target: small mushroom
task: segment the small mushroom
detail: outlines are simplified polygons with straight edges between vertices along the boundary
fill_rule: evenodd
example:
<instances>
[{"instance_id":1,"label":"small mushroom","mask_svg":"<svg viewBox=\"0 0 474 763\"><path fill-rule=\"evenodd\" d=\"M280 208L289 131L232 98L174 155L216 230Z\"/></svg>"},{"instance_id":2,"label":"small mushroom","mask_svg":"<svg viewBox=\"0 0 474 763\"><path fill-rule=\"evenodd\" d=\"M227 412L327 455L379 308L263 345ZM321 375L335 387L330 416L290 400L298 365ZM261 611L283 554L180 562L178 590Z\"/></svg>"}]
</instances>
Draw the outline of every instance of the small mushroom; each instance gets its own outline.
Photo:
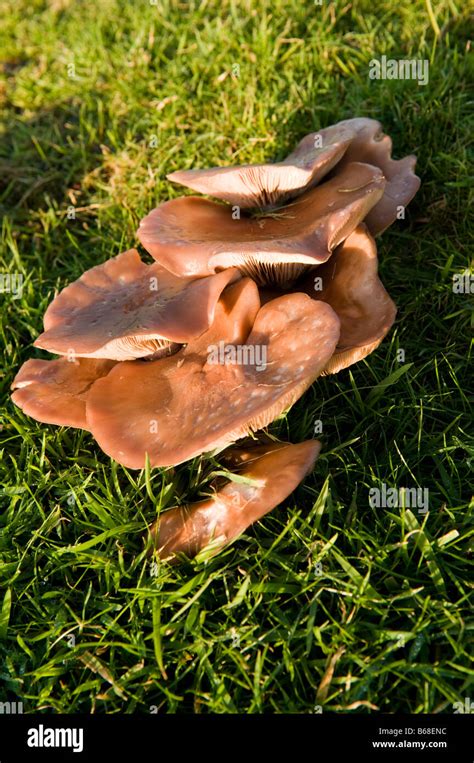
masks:
<instances>
[{"instance_id":1,"label":"small mushroom","mask_svg":"<svg viewBox=\"0 0 474 763\"><path fill-rule=\"evenodd\" d=\"M381 123L375 120L366 118L354 118L338 124L355 133L354 137L337 167L334 171L335 176L353 161L362 162L379 167L382 171L387 181L383 196L368 213L365 221L372 235L378 235L393 223L412 199L418 190L421 182L419 177L415 175L416 157L411 155L397 161L391 158L392 144L392 139L383 133Z\"/></svg>"},{"instance_id":2,"label":"small mushroom","mask_svg":"<svg viewBox=\"0 0 474 763\"><path fill-rule=\"evenodd\" d=\"M341 324L340 336L335 352L323 373L336 373L369 355L380 343L391 327L396 317L396 306L386 291L378 276L378 262L375 242L363 223L336 250L331 260L317 268L307 277L302 285L302 290L317 300L321 300L330 305L339 317Z\"/></svg>"},{"instance_id":3,"label":"small mushroom","mask_svg":"<svg viewBox=\"0 0 474 763\"><path fill-rule=\"evenodd\" d=\"M199 279L178 278L157 264L147 265L142 262L137 251L133 248L87 271L77 280L62 290L49 306L44 317L45 332L34 342L35 346L60 355L73 354L77 357L128 360L158 353L165 354L206 330L212 322L216 303L227 284L240 277L236 269Z\"/></svg>"},{"instance_id":4,"label":"small mushroom","mask_svg":"<svg viewBox=\"0 0 474 763\"><path fill-rule=\"evenodd\" d=\"M90 387L96 380L107 375L116 363L109 360L87 359L72 359L60 358L52 361L36 359L27 360L20 369L11 386L14 391L11 399L26 414L38 421L49 424L87 429L85 402Z\"/></svg>"},{"instance_id":5,"label":"small mushroom","mask_svg":"<svg viewBox=\"0 0 474 763\"><path fill-rule=\"evenodd\" d=\"M205 452L224 447L253 431L265 427L298 399L325 367L333 354L339 337L339 320L330 306L310 299L306 294L288 294L260 308L257 286L248 278L226 288L217 306L214 321L210 329L173 356L146 363L139 361L120 363L106 378L95 383L87 399L87 422L100 447L116 460L130 468L143 468L147 453L151 466L175 465Z\"/></svg>"},{"instance_id":6,"label":"small mushroom","mask_svg":"<svg viewBox=\"0 0 474 763\"><path fill-rule=\"evenodd\" d=\"M243 209L248 208L268 209L284 203L288 200L313 186L336 165L348 147L353 136L353 131L337 124L306 136L300 142L294 151L283 161L274 163L245 165L230 167L214 167L209 169L177 171L166 176L169 180L237 206Z\"/></svg>"},{"instance_id":7,"label":"small mushroom","mask_svg":"<svg viewBox=\"0 0 474 763\"><path fill-rule=\"evenodd\" d=\"M195 197L183 197L163 203L142 220L137 235L144 247L164 267L179 276L204 276L224 268L235 267L261 285L272 284L288 286L309 267L326 261L335 247L346 238L382 196L385 182L382 172L377 168L361 163L351 163L334 178L311 190L271 216L257 218L243 217L237 220L231 207Z\"/></svg>"},{"instance_id":8,"label":"small mushroom","mask_svg":"<svg viewBox=\"0 0 474 763\"><path fill-rule=\"evenodd\" d=\"M156 551L161 559L177 562L179 553L191 558L204 550L212 555L243 533L249 526L260 519L288 497L313 467L321 448L320 441L311 440L295 445L276 444L259 448L257 452L251 451L237 482L230 480L210 498L184 507L176 507L164 512L150 529ZM245 452L240 451L238 457L243 464Z\"/></svg>"}]
</instances>

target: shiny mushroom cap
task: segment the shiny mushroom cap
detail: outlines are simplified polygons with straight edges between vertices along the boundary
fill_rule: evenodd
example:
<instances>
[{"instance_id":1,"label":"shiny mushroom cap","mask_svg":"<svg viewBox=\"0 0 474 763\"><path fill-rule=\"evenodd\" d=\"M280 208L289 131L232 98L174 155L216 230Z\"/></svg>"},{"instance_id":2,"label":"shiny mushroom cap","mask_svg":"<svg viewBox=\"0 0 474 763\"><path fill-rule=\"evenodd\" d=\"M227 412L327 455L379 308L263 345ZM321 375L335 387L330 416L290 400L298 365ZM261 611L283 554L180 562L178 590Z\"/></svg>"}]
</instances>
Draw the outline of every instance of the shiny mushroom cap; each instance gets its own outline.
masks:
<instances>
[{"instance_id":1,"label":"shiny mushroom cap","mask_svg":"<svg viewBox=\"0 0 474 763\"><path fill-rule=\"evenodd\" d=\"M338 316L341 324L340 337L334 354L325 369L325 373L335 373L366 357L378 346L391 327L396 317L396 307L378 277L378 264L376 244L363 223L338 247L330 261L312 271L302 284L302 289L314 299L323 301L331 306Z\"/></svg>"},{"instance_id":2,"label":"shiny mushroom cap","mask_svg":"<svg viewBox=\"0 0 474 763\"><path fill-rule=\"evenodd\" d=\"M235 267L261 285L291 285L299 275L310 267L327 260L334 248L346 238L382 196L385 184L383 173L377 168L363 163L351 163L334 178L309 191L295 201L271 215L258 218L245 217L235 218L232 208L196 197L184 197L163 203L142 220L138 232L138 237L145 248L164 267L179 276L204 276L224 268Z\"/></svg>"},{"instance_id":3,"label":"shiny mushroom cap","mask_svg":"<svg viewBox=\"0 0 474 763\"><path fill-rule=\"evenodd\" d=\"M166 176L169 180L242 208L270 209L285 202L313 186L336 165L348 147L353 136L353 132L346 128L335 125L310 134L302 139L294 151L283 161L274 163L245 165L229 167L214 167L209 169L177 171Z\"/></svg>"},{"instance_id":4,"label":"shiny mushroom cap","mask_svg":"<svg viewBox=\"0 0 474 763\"><path fill-rule=\"evenodd\" d=\"M107 375L116 363L109 360L83 359L72 359L60 358L55 360L30 359L25 362L13 381L11 388L15 390L12 395L12 400L24 413L43 423L87 429L85 401L91 385L98 379Z\"/></svg>"},{"instance_id":5,"label":"shiny mushroom cap","mask_svg":"<svg viewBox=\"0 0 474 763\"><path fill-rule=\"evenodd\" d=\"M126 360L157 354L166 354L206 330L212 322L216 303L226 285L240 276L236 269L199 279L179 278L168 272L158 264L147 265L142 262L137 251L133 248L87 271L77 280L62 290L49 306L44 317L45 332L34 342L35 346L56 354L80 357Z\"/></svg>"},{"instance_id":6,"label":"shiny mushroom cap","mask_svg":"<svg viewBox=\"0 0 474 763\"><path fill-rule=\"evenodd\" d=\"M224 447L251 432L266 426L298 399L325 367L334 351L339 337L339 320L330 306L313 300L304 294L288 294L260 308L257 286L249 279L244 279L224 291L216 310L214 322L208 331L171 357L145 363L138 361L121 363L103 380L99 380L93 387L87 401L87 423L102 449L119 462L131 468L143 468L147 453L152 467L175 465L205 452Z\"/></svg>"},{"instance_id":7,"label":"shiny mushroom cap","mask_svg":"<svg viewBox=\"0 0 474 763\"><path fill-rule=\"evenodd\" d=\"M175 507L163 513L150 529L156 551L163 560L177 561L177 555L182 554L192 558L205 549L213 554L244 532L251 524L257 521L283 501L298 485L312 469L320 451L321 443L313 439L296 445L280 443L264 447L259 453L253 451L240 472L238 483L230 480L210 498L184 507ZM240 449L239 458L244 462L243 453Z\"/></svg>"}]
</instances>

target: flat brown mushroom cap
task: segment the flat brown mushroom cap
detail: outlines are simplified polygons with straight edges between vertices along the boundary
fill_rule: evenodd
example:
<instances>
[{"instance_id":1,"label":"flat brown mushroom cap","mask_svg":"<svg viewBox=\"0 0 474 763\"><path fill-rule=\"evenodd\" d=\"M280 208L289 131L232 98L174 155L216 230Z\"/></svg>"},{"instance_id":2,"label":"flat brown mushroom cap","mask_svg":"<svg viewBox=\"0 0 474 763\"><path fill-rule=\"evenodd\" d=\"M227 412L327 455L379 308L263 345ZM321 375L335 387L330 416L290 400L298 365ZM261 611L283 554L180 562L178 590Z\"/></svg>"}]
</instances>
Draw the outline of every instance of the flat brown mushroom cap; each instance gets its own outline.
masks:
<instances>
[{"instance_id":1,"label":"flat brown mushroom cap","mask_svg":"<svg viewBox=\"0 0 474 763\"><path fill-rule=\"evenodd\" d=\"M416 157L412 155L407 156L400 160L392 160L391 156L392 146L392 141L389 136L383 134L381 123L373 119L361 118L355 118L339 123L341 127L354 131L355 136L334 172L336 174L353 161L364 162L378 167L382 170L387 182L384 193L381 199L369 212L365 221L372 235L378 235L391 225L396 220L400 208L404 208L412 200L419 188L421 182L419 177L415 175Z\"/></svg>"},{"instance_id":2,"label":"flat brown mushroom cap","mask_svg":"<svg viewBox=\"0 0 474 763\"><path fill-rule=\"evenodd\" d=\"M396 317L396 306L386 291L378 276L378 262L375 242L363 223L338 247L330 261L315 269L305 280L301 286L302 290L317 300L322 300L333 308L341 321L341 332L336 350L324 373L335 373L365 357L378 346L391 327Z\"/></svg>"},{"instance_id":3,"label":"flat brown mushroom cap","mask_svg":"<svg viewBox=\"0 0 474 763\"><path fill-rule=\"evenodd\" d=\"M186 507L177 507L163 513L150 529L156 550L161 558L175 560L177 553L193 557L206 547L210 547L211 553L215 553L282 502L298 485L312 468L320 452L321 444L314 439L295 445L275 445L265 446L265 451L257 456L254 451L239 476L253 481L254 485L230 481L209 499L192 504Z\"/></svg>"},{"instance_id":4,"label":"flat brown mushroom cap","mask_svg":"<svg viewBox=\"0 0 474 763\"><path fill-rule=\"evenodd\" d=\"M178 344L185 343L207 329L212 322L216 303L227 284L240 276L236 269L199 279L182 279L168 272L158 264L147 265L142 262L137 251L133 248L87 271L77 280L62 290L49 306L44 317L45 332L34 342L36 346L56 354L91 358L96 357L117 360L128 360L160 352L164 354Z\"/></svg>"},{"instance_id":5,"label":"flat brown mushroom cap","mask_svg":"<svg viewBox=\"0 0 474 763\"><path fill-rule=\"evenodd\" d=\"M174 465L216 448L224 447L254 430L264 427L298 399L325 367L333 353L339 337L339 321L332 308L303 294L290 294L273 301L259 310L258 289L251 280L245 280L226 289L219 303L213 325L205 334L172 357L146 363L138 361L119 364L106 379L98 381L93 387L87 401L87 418L89 427L103 450L118 461L131 468L143 468L147 453L152 467ZM241 308L244 301L251 302L252 314L249 322L249 307Z\"/></svg>"},{"instance_id":6,"label":"flat brown mushroom cap","mask_svg":"<svg viewBox=\"0 0 474 763\"><path fill-rule=\"evenodd\" d=\"M274 163L245 165L229 167L215 167L203 170L193 170L177 171L167 175L168 179L199 192L209 195L244 209L253 207L267 209L280 205L314 185L336 165L343 155L353 136L353 132L346 128L335 125L305 136L294 150L284 161Z\"/></svg>"},{"instance_id":7,"label":"flat brown mushroom cap","mask_svg":"<svg viewBox=\"0 0 474 763\"><path fill-rule=\"evenodd\" d=\"M87 429L85 403L86 396L92 384L98 379L107 375L116 363L109 360L82 359L71 362L64 357L54 360L29 359L24 363L12 383L12 401L26 414L43 423Z\"/></svg>"},{"instance_id":8,"label":"flat brown mushroom cap","mask_svg":"<svg viewBox=\"0 0 474 763\"><path fill-rule=\"evenodd\" d=\"M382 172L376 167L359 163L351 163L334 178L309 191L292 203L270 216L257 218L245 217L234 219L232 208L196 197L184 197L163 203L141 221L137 235L144 247L164 267L179 276L202 276L224 268L235 267L261 285L270 284L290 285L305 269L327 260L336 246L346 238L382 196L385 182Z\"/></svg>"}]
</instances>

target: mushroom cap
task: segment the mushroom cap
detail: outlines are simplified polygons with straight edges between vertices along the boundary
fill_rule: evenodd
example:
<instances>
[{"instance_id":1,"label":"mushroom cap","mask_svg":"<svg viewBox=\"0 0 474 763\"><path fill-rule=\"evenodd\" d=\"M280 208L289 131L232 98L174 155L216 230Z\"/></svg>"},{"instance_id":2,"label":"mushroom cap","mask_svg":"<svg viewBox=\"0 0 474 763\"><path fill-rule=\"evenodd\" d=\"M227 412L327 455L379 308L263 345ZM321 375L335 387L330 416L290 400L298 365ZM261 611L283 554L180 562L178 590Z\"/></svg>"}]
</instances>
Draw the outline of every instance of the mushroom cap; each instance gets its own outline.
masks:
<instances>
[{"instance_id":1,"label":"mushroom cap","mask_svg":"<svg viewBox=\"0 0 474 763\"><path fill-rule=\"evenodd\" d=\"M380 234L396 220L399 207L405 207L414 197L420 186L420 178L415 174L416 156L412 155L407 156L400 160L391 159L392 139L383 133L381 123L375 120L366 118L354 118L338 124L350 131L354 131L355 135L340 162L334 171L335 175L353 161L364 162L378 167L382 170L387 182L383 196L369 212L365 220L370 232L374 235Z\"/></svg>"},{"instance_id":2,"label":"mushroom cap","mask_svg":"<svg viewBox=\"0 0 474 763\"><path fill-rule=\"evenodd\" d=\"M313 439L296 445L279 443L260 449L260 453L252 452L239 476L249 480L253 484L229 481L210 498L184 507L175 507L163 513L150 529L156 549L161 559L175 561L177 553L193 557L206 547L210 547L211 553L215 553L282 502L297 486L312 469L320 451L321 443ZM241 450L238 457L244 457Z\"/></svg>"},{"instance_id":3,"label":"mushroom cap","mask_svg":"<svg viewBox=\"0 0 474 763\"><path fill-rule=\"evenodd\" d=\"M366 226L362 223L338 248L328 262L315 269L306 278L302 286L303 291L317 300L321 300L330 305L339 317L341 325L340 336L335 353L325 369L325 373L335 373L365 357L378 346L391 327L396 317L396 306L386 291L378 276L378 263L376 245ZM315 280L319 276L322 280L322 289L315 290Z\"/></svg>"},{"instance_id":4,"label":"mushroom cap","mask_svg":"<svg viewBox=\"0 0 474 763\"><path fill-rule=\"evenodd\" d=\"M327 260L336 246L344 240L382 196L385 183L383 175L378 168L362 163L351 163L334 178L311 190L271 216L257 218L245 217L234 219L232 208L196 197L183 197L163 203L142 220L137 235L142 244L157 261L178 276L203 276L224 268L235 267L262 285L270 284L289 285L307 268Z\"/></svg>"},{"instance_id":5,"label":"mushroom cap","mask_svg":"<svg viewBox=\"0 0 474 763\"><path fill-rule=\"evenodd\" d=\"M261 436L258 440L252 440L241 445L228 448L219 454L219 460L231 469L236 470L240 469L269 452L273 452L280 448L284 448L288 447L288 443L284 442L276 442L272 440L261 442Z\"/></svg>"},{"instance_id":6,"label":"mushroom cap","mask_svg":"<svg viewBox=\"0 0 474 763\"><path fill-rule=\"evenodd\" d=\"M225 290L216 309L214 322L208 331L171 357L145 363L138 361L121 363L103 380L99 380L93 387L87 401L87 424L103 450L119 462L131 468L143 468L147 453L151 466L175 465L208 451L225 446L255 430L264 427L295 402L321 372L334 352L339 336L339 321L331 306L312 300L305 294L288 294L260 308L257 286L249 279L245 279Z\"/></svg>"},{"instance_id":7,"label":"mushroom cap","mask_svg":"<svg viewBox=\"0 0 474 763\"><path fill-rule=\"evenodd\" d=\"M29 359L22 365L11 386L14 391L11 399L26 414L43 423L87 429L85 403L85 399L92 384L98 379L107 375L116 363L109 360L87 359L78 359L72 362L64 358L53 360Z\"/></svg>"},{"instance_id":8,"label":"mushroom cap","mask_svg":"<svg viewBox=\"0 0 474 763\"><path fill-rule=\"evenodd\" d=\"M87 271L77 280L62 290L49 306L44 317L45 332L34 342L35 346L60 355L119 360L127 360L158 353L163 354L206 330L212 322L216 303L226 285L240 276L236 269L199 279L179 278L168 272L158 264L147 265L142 262L137 251L133 248Z\"/></svg>"},{"instance_id":9,"label":"mushroom cap","mask_svg":"<svg viewBox=\"0 0 474 763\"><path fill-rule=\"evenodd\" d=\"M244 165L229 167L214 167L209 169L177 171L167 175L168 179L201 193L207 194L241 208L254 208L267 209L283 203L314 185L336 165L343 155L353 136L353 131L338 124L304 136L293 152L284 161L273 163Z\"/></svg>"}]
</instances>

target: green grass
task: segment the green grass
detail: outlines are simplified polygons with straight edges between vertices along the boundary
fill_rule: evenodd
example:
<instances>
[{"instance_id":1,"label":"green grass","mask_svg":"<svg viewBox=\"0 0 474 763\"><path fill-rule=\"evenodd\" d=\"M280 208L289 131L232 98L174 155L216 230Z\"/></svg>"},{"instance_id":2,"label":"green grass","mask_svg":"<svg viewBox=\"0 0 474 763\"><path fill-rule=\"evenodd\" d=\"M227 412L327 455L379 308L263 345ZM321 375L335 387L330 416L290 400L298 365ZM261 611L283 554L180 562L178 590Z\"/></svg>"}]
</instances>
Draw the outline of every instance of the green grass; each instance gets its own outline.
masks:
<instances>
[{"instance_id":1,"label":"green grass","mask_svg":"<svg viewBox=\"0 0 474 763\"><path fill-rule=\"evenodd\" d=\"M15 0L0 3L1 110L0 199L3 214L0 271L24 274L25 286L21 300L1 293L0 609L0 699L23 701L25 712L273 712L356 711L452 712L453 703L473 694L469 652L472 647L472 571L470 470L474 453L472 434L471 296L452 294L452 276L469 268L470 200L468 145L471 133L467 62L469 18L462 0L362 0L318 5L300 0L176 2ZM22 414L9 400L9 386L20 364L30 357L47 357L31 347L53 294L88 268L134 245L138 219L159 202L182 193L164 178L173 169L282 158L305 133L355 115L378 117L393 137L395 157L416 152L422 188L402 220L379 240L382 279L400 309L396 324L380 348L365 361L336 376L318 380L290 412L268 428L275 437L296 442L312 436L315 419L322 419L324 449L313 473L286 502L215 559L152 570L143 550L143 531L162 508L193 499L206 490L219 462L205 457L166 471L129 472L106 457L87 433L38 424ZM412 81L370 81L369 60L380 56L430 59L430 82L425 88ZM370 507L368 491L380 483L430 488L430 513ZM76 220L66 217L69 205L76 206Z\"/></svg>"}]
</instances>

